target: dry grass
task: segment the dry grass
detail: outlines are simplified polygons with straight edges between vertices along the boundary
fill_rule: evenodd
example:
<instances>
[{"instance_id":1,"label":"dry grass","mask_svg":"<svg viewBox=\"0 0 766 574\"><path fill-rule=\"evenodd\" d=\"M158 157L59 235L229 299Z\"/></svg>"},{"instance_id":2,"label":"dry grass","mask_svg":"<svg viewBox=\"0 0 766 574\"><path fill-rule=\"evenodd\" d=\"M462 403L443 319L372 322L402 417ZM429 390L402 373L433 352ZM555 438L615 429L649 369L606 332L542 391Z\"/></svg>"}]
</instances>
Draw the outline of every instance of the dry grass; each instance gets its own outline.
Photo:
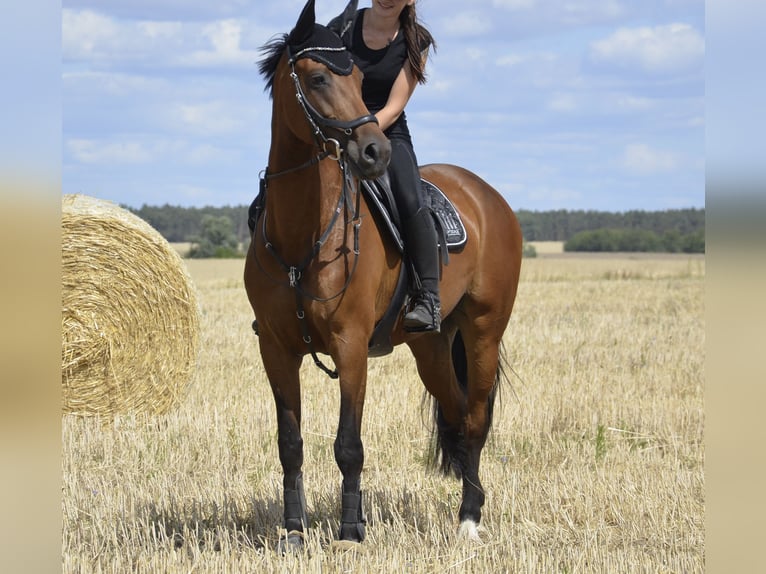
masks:
<instances>
[{"instance_id":1,"label":"dry grass","mask_svg":"<svg viewBox=\"0 0 766 574\"><path fill-rule=\"evenodd\" d=\"M540 256L551 254L560 254L564 252L563 247L565 242L561 241L530 241L529 245L535 248L537 255Z\"/></svg>"},{"instance_id":2,"label":"dry grass","mask_svg":"<svg viewBox=\"0 0 766 574\"><path fill-rule=\"evenodd\" d=\"M334 551L329 544L338 524L340 477L332 455L338 408L337 386L306 361L304 365L305 474L311 531L306 555L284 559L272 551L281 517L281 470L278 462L274 408L250 325L251 314L241 282L242 261L186 261L199 288L202 310L202 359L188 398L177 410L162 416L120 416L112 420L63 418L63 570L69 572L698 572L704 571L704 426L703 397L705 259L678 257L667 259L526 259L516 310L505 338L515 375L502 396L494 431L483 458L482 475L487 494L484 518L486 543L480 546L455 543L460 484L425 471L422 459L430 433L419 412L421 388L406 348L371 362L363 434L367 459L363 476L368 516L368 538L357 552Z\"/></svg>"}]
</instances>

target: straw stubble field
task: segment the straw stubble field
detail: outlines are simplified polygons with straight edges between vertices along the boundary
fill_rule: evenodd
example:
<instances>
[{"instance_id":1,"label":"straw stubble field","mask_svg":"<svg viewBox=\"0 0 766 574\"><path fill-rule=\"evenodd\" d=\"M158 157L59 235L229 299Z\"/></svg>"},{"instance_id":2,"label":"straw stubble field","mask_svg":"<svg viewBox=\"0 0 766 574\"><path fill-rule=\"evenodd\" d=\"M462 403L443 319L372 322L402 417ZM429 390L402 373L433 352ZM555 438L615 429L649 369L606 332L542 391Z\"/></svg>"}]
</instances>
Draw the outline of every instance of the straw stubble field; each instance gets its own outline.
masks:
<instances>
[{"instance_id":1,"label":"straw stubble field","mask_svg":"<svg viewBox=\"0 0 766 574\"><path fill-rule=\"evenodd\" d=\"M369 538L356 551L338 551L330 545L338 524L340 477L332 455L338 402L337 387L306 360L303 367L305 475L311 529L305 555L283 558L273 551L281 514L281 470L278 462L274 408L250 324L251 314L241 283L242 261L187 261L200 296L202 355L188 395L179 407L162 416L118 416L113 419L63 417L63 571L70 572L702 572L704 568L704 442L703 381L704 347L704 258L664 257L544 258L525 260L517 304L505 341L514 373L502 393L495 426L481 463L486 496L482 546L455 541L460 484L426 470L423 459L431 432L420 410L422 390L406 347L399 348L389 357L371 360L363 434L366 456L364 479Z\"/></svg>"}]
</instances>

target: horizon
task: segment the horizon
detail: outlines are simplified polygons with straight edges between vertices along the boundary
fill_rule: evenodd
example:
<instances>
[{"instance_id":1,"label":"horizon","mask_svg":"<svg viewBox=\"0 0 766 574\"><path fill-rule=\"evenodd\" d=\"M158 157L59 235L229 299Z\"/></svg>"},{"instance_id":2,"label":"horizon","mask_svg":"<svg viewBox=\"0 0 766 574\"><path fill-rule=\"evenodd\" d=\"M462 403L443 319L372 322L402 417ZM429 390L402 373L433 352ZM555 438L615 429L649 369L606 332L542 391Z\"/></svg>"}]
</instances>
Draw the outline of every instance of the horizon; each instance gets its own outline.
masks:
<instances>
[{"instance_id":1,"label":"horizon","mask_svg":"<svg viewBox=\"0 0 766 574\"><path fill-rule=\"evenodd\" d=\"M632 212L642 212L651 213L681 211L705 211L705 205L698 207L676 207L660 209L645 209L641 208L622 210L624 211L595 209L587 208L577 208L573 209L563 208L537 209L529 209L521 207L514 208L515 212L527 211L529 212L540 213L556 211L581 212L595 212L615 214L624 214ZM228 209L249 208L249 203L238 204L206 205L192 205L186 206L182 205L165 203L161 204L149 204L145 203L139 206L133 206L121 203L117 203L118 206L136 211L145 208L172 208L204 210L209 209Z\"/></svg>"}]
</instances>

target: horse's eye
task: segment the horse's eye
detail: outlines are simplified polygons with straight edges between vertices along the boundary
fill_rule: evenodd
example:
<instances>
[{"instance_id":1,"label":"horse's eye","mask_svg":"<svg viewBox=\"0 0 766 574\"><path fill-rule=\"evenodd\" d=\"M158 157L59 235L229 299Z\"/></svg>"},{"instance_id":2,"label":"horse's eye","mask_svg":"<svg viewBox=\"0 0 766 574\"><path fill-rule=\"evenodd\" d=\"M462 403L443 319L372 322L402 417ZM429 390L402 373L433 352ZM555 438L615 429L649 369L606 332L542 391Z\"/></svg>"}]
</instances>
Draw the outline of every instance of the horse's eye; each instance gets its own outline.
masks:
<instances>
[{"instance_id":1,"label":"horse's eye","mask_svg":"<svg viewBox=\"0 0 766 574\"><path fill-rule=\"evenodd\" d=\"M321 72L317 72L310 75L309 80L309 84L310 88L315 89L319 89L324 87L328 85L329 83L327 75Z\"/></svg>"}]
</instances>

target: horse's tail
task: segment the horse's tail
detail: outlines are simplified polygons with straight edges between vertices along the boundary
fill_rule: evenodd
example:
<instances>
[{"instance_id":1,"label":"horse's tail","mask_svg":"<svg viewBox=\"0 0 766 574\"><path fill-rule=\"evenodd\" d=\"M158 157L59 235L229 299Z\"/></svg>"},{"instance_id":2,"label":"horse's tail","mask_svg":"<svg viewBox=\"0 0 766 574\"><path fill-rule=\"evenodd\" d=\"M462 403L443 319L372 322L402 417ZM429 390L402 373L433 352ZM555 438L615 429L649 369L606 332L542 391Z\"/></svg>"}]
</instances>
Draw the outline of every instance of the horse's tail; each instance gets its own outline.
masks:
<instances>
[{"instance_id":1,"label":"horse's tail","mask_svg":"<svg viewBox=\"0 0 766 574\"><path fill-rule=\"evenodd\" d=\"M465 444L461 430L453 427L445 420L440 404L433 398L432 403L433 427L428 456L429 467L440 470L445 475L452 473L458 478L462 477L463 463L466 459ZM485 439L492 426L495 402L503 380L507 380L507 360L504 346L501 341L499 349L498 365L493 386L487 399L487 412L485 432ZM458 383L463 393L467 396L468 379L467 374L467 359L464 342L461 334L458 329L453 342L451 352L453 365Z\"/></svg>"}]
</instances>

